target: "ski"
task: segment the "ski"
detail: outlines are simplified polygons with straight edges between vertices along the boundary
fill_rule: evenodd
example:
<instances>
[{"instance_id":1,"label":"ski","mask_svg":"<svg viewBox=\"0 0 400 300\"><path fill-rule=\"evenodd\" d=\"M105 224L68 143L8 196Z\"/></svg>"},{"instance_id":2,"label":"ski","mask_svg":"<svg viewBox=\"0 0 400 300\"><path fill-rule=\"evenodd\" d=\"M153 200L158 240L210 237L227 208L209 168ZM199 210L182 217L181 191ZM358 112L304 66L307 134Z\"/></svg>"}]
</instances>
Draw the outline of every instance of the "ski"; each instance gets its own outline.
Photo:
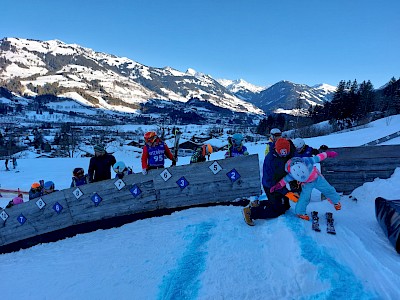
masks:
<instances>
[{"instance_id":1,"label":"ski","mask_svg":"<svg viewBox=\"0 0 400 300\"><path fill-rule=\"evenodd\" d=\"M173 133L175 137L174 144L174 156L175 160L172 165L176 165L176 160L178 156L179 145L179 141L182 133L180 132L179 128L176 128Z\"/></svg>"},{"instance_id":2,"label":"ski","mask_svg":"<svg viewBox=\"0 0 400 300\"><path fill-rule=\"evenodd\" d=\"M318 212L316 211L312 211L312 230L319 232L321 231L320 227L319 222Z\"/></svg>"},{"instance_id":3,"label":"ski","mask_svg":"<svg viewBox=\"0 0 400 300\"><path fill-rule=\"evenodd\" d=\"M327 212L326 214L327 228L327 233L332 234L336 234L335 227L334 228L334 223L333 214L331 212Z\"/></svg>"}]
</instances>

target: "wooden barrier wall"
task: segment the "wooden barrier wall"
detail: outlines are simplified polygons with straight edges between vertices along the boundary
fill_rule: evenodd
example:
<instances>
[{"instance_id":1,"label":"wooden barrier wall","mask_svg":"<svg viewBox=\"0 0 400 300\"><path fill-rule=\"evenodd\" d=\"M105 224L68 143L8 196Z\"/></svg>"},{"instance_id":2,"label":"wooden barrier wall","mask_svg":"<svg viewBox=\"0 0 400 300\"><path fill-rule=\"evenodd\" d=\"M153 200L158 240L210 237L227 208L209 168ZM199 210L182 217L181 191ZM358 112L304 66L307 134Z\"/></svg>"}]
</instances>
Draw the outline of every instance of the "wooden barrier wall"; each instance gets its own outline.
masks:
<instances>
[{"instance_id":1,"label":"wooden barrier wall","mask_svg":"<svg viewBox=\"0 0 400 300\"><path fill-rule=\"evenodd\" d=\"M335 187L337 191L346 194L350 194L356 188L363 185L366 182L371 182L376 178L386 179L390 177L396 168L400 166L400 145L387 145L383 146L368 146L354 147L336 148L330 149L338 152L339 156L335 158L328 158L321 163L321 170L327 181Z\"/></svg>"},{"instance_id":2,"label":"wooden barrier wall","mask_svg":"<svg viewBox=\"0 0 400 300\"><path fill-rule=\"evenodd\" d=\"M3 246L73 226L104 220L109 220L118 217L152 211L226 202L234 202L241 198L252 196L257 196L261 194L259 159L257 154L252 155L180 166L171 167L166 169L152 170L146 175L138 174L127 175L122 180L112 179L55 192L10 208L0 211L0 251Z\"/></svg>"}]
</instances>

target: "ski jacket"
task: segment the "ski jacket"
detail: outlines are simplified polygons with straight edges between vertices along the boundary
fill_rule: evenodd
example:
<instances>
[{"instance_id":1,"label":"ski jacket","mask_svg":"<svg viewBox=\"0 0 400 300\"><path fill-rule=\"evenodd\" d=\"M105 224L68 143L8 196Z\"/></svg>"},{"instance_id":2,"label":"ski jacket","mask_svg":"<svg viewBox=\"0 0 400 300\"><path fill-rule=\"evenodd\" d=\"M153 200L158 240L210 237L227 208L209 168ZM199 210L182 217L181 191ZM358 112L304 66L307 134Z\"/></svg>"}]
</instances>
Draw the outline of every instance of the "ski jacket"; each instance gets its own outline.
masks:
<instances>
[{"instance_id":1,"label":"ski jacket","mask_svg":"<svg viewBox=\"0 0 400 300\"><path fill-rule=\"evenodd\" d=\"M72 177L72 180L70 188L71 187L75 187L79 186L90 183L89 178L87 174L85 175L80 178L74 177L76 176Z\"/></svg>"},{"instance_id":2,"label":"ski jacket","mask_svg":"<svg viewBox=\"0 0 400 300\"><path fill-rule=\"evenodd\" d=\"M146 144L143 148L141 160L142 160L142 168L147 170L157 168L164 167L164 157L167 156L170 160L175 161L174 157L166 143L158 139L157 139L153 145Z\"/></svg>"},{"instance_id":3,"label":"ski jacket","mask_svg":"<svg viewBox=\"0 0 400 300\"><path fill-rule=\"evenodd\" d=\"M327 153L323 152L311 157L301 157L301 158L306 166L310 173L310 174L306 180L301 182L306 183L315 181L318 177L318 176L322 176L318 169L316 168L315 164L320 162L327 158ZM283 179L284 182L287 183L293 180L297 180L290 174L290 165L291 161L290 160L286 163L285 167L285 171L288 173Z\"/></svg>"},{"instance_id":4,"label":"ski jacket","mask_svg":"<svg viewBox=\"0 0 400 300\"><path fill-rule=\"evenodd\" d=\"M35 198L37 198L41 196L43 196L43 189L39 190L35 189L36 190L30 189L29 192L29 200L31 200Z\"/></svg>"},{"instance_id":5,"label":"ski jacket","mask_svg":"<svg viewBox=\"0 0 400 300\"><path fill-rule=\"evenodd\" d=\"M225 158L232 157L242 156L245 155L249 155L248 151L246 146L241 146L237 148L233 146L225 153Z\"/></svg>"},{"instance_id":6,"label":"ski jacket","mask_svg":"<svg viewBox=\"0 0 400 300\"><path fill-rule=\"evenodd\" d=\"M306 144L303 150L299 152L296 150L294 154L294 157L310 157L319 154L319 152L318 150L311 147L307 145Z\"/></svg>"},{"instance_id":7,"label":"ski jacket","mask_svg":"<svg viewBox=\"0 0 400 300\"><path fill-rule=\"evenodd\" d=\"M111 168L116 162L116 160L114 156L110 154L106 153L106 154L99 156L92 157L90 160L88 171L89 181L92 182L96 182L104 180L111 179Z\"/></svg>"},{"instance_id":8,"label":"ski jacket","mask_svg":"<svg viewBox=\"0 0 400 300\"><path fill-rule=\"evenodd\" d=\"M280 181L283 177L287 175L285 170L285 166L287 162L293 155L293 147L288 156L284 157L279 156L274 149L268 153L264 160L263 166L263 170L262 185L269 190L273 186ZM285 187L276 191L284 195L288 192L288 189Z\"/></svg>"},{"instance_id":9,"label":"ski jacket","mask_svg":"<svg viewBox=\"0 0 400 300\"><path fill-rule=\"evenodd\" d=\"M265 156L273 149L275 145L275 141L273 141L270 137L268 141L268 143L267 141L265 152Z\"/></svg>"},{"instance_id":10,"label":"ski jacket","mask_svg":"<svg viewBox=\"0 0 400 300\"><path fill-rule=\"evenodd\" d=\"M24 202L22 198L20 197L16 197L12 199L12 203L13 205L17 205L22 203Z\"/></svg>"}]
</instances>

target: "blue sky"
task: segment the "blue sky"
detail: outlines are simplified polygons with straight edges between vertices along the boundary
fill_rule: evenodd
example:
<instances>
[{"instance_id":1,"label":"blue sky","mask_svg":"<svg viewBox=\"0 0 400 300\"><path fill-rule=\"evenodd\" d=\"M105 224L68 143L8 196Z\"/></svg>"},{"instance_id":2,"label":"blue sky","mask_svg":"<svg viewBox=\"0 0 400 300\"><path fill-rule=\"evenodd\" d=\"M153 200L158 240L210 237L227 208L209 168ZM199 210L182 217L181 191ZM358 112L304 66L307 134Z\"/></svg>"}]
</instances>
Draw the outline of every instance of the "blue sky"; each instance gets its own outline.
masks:
<instances>
[{"instance_id":1,"label":"blue sky","mask_svg":"<svg viewBox=\"0 0 400 300\"><path fill-rule=\"evenodd\" d=\"M241 78L253 84L264 86L284 80L311 85L325 83L336 86L340 80L370 80L377 89L393 76L400 78L400 19L398 15L400 8L400 0L375 1L367 0L273 0L180 0L118 0L108 1L80 0L58 1L6 0L1 2L0 37L16 37L43 40L58 39L66 43L74 43L98 51L126 57L152 67L170 66L183 72L190 68L210 75L214 78L237 79Z\"/></svg>"}]
</instances>

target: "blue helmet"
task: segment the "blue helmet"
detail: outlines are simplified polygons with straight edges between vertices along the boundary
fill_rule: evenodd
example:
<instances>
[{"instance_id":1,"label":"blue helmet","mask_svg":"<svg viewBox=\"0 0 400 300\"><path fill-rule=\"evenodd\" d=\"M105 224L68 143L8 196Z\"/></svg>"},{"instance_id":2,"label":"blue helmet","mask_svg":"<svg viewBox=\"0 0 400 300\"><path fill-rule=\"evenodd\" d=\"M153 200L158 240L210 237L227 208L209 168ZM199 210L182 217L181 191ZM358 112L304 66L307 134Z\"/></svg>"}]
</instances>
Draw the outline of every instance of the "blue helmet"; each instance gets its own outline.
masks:
<instances>
[{"instance_id":1,"label":"blue helmet","mask_svg":"<svg viewBox=\"0 0 400 300\"><path fill-rule=\"evenodd\" d=\"M115 163L113 167L114 172L118 174L119 173L121 173L125 171L126 167L125 163L123 161L119 161Z\"/></svg>"},{"instance_id":2,"label":"blue helmet","mask_svg":"<svg viewBox=\"0 0 400 300\"><path fill-rule=\"evenodd\" d=\"M237 133L233 135L232 136L232 141L233 145L238 146L242 145L243 139L244 139L242 134Z\"/></svg>"},{"instance_id":3,"label":"blue helmet","mask_svg":"<svg viewBox=\"0 0 400 300\"><path fill-rule=\"evenodd\" d=\"M55 186L54 182L52 181L47 181L43 184L45 185L43 186L45 191L49 191L54 190Z\"/></svg>"}]
</instances>

